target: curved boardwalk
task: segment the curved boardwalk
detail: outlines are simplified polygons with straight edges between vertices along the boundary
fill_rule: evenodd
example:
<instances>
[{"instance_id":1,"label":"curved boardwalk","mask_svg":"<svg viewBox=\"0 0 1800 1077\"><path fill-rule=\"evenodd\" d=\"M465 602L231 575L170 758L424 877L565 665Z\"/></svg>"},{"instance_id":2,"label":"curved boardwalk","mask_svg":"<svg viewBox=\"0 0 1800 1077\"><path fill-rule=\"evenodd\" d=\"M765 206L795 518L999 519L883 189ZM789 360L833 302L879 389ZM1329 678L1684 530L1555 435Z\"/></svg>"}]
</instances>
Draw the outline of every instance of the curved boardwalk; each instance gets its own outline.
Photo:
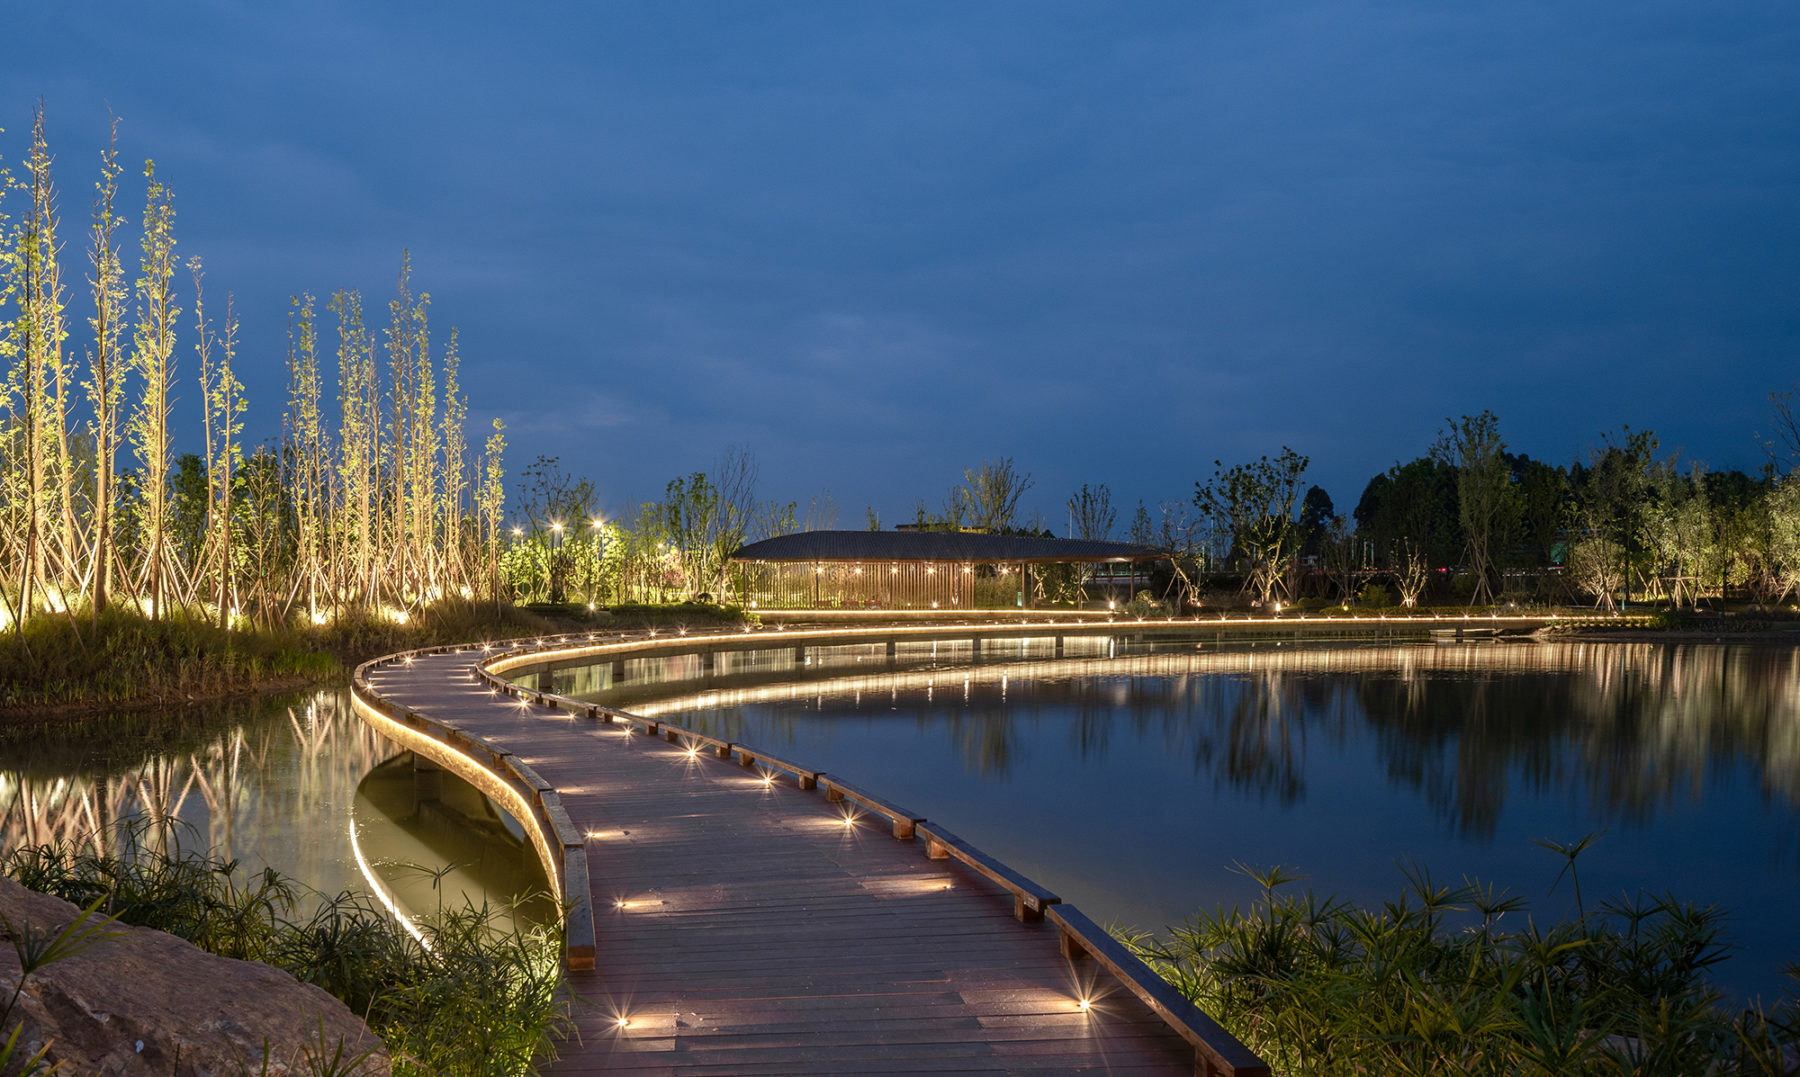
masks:
<instances>
[{"instance_id":1,"label":"curved boardwalk","mask_svg":"<svg viewBox=\"0 0 1800 1077\"><path fill-rule=\"evenodd\" d=\"M490 693L470 677L475 653L440 653L369 670L368 682L382 697L508 749L554 786L577 829L586 835L597 954L595 969L569 973L572 989L594 1005L576 1010L581 1040L564 1043L551 1073L761 1074L1042 1073L1193 1074L1195 1049L1093 961L1071 962L1060 955L1056 928L1014 920L1011 896L954 860L928 860L921 842L893 838L888 820L868 813L845 824L847 805L731 762L617 726L556 714Z\"/></svg>"}]
</instances>

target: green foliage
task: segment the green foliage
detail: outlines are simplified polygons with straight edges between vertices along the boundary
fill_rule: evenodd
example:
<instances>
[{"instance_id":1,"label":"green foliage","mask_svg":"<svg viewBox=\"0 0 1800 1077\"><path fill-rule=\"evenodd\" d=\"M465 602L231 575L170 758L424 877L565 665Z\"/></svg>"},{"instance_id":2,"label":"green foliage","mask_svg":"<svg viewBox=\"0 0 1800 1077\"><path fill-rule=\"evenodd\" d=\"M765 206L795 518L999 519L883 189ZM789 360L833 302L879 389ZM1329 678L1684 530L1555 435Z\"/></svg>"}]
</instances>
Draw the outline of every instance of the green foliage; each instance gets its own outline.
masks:
<instances>
[{"instance_id":1,"label":"green foliage","mask_svg":"<svg viewBox=\"0 0 1800 1077\"><path fill-rule=\"evenodd\" d=\"M417 925L422 937L414 937L372 900L345 893L320 900L301 913L294 886L269 868L240 883L238 863L182 850L171 830L122 829L108 856L77 846L27 846L8 853L0 869L26 886L106 913L121 922L167 931L217 955L266 962L343 1000L387 1045L399 1076L497 1077L534 1072L532 1058L549 1050L552 1036L568 1028L566 1006L557 999L562 941L559 931L499 932L487 907L448 910ZM320 1043L311 1062L316 1073L350 1073L356 1062Z\"/></svg>"},{"instance_id":2,"label":"green foliage","mask_svg":"<svg viewBox=\"0 0 1800 1077\"><path fill-rule=\"evenodd\" d=\"M1455 469L1429 455L1392 468L1369 481L1354 512L1358 532L1379 556L1411 546L1429 567L1441 567L1455 562L1460 546L1460 512L1457 502Z\"/></svg>"},{"instance_id":3,"label":"green foliage","mask_svg":"<svg viewBox=\"0 0 1800 1077\"><path fill-rule=\"evenodd\" d=\"M1168 616L1168 607L1148 590L1140 590L1119 610L1122 616L1141 618Z\"/></svg>"},{"instance_id":4,"label":"green foliage","mask_svg":"<svg viewBox=\"0 0 1800 1077\"><path fill-rule=\"evenodd\" d=\"M1263 891L1250 908L1198 913L1164 942L1128 933L1125 940L1168 980L1288 1077L1335 1077L1340 1074L1584 1077L1679 1074L1784 1074L1800 1044L1800 1006L1788 998L1772 1012L1759 1007L1730 1015L1706 981L1706 970L1725 956L1718 938L1722 912L1663 897L1608 903L1565 922L1543 925L1527 917L1527 902L1472 880L1446 886L1417 864L1403 869L1406 884L1398 897L1373 910L1286 889L1296 876L1281 869L1251 874ZM1570 871L1586 841L1562 849Z\"/></svg>"},{"instance_id":5,"label":"green foliage","mask_svg":"<svg viewBox=\"0 0 1800 1077\"><path fill-rule=\"evenodd\" d=\"M716 625L737 625L754 622L755 618L741 607L703 602L683 602L674 604L624 603L610 607L611 627L626 628L641 627Z\"/></svg>"},{"instance_id":6,"label":"green foliage","mask_svg":"<svg viewBox=\"0 0 1800 1077\"><path fill-rule=\"evenodd\" d=\"M544 620L509 606L445 604L429 607L403 624L367 611L353 611L324 625L278 629L222 629L201 613L176 610L156 621L127 606L114 606L90 621L88 617L34 618L17 632L0 633L0 708L69 704L133 704L225 696L295 679L316 680L341 673L347 665L375 655L408 648L542 633L548 626Z\"/></svg>"},{"instance_id":7,"label":"green foliage","mask_svg":"<svg viewBox=\"0 0 1800 1077\"><path fill-rule=\"evenodd\" d=\"M1244 586L1255 591L1259 601L1268 603L1279 583L1287 560L1295 553L1296 507L1300 497L1300 483L1310 459L1285 446L1273 461L1265 455L1256 462L1228 467L1215 460L1215 475L1209 483L1196 485L1194 505L1211 520L1215 534L1230 542L1229 552L1232 558L1241 561L1247 574Z\"/></svg>"},{"instance_id":8,"label":"green foliage","mask_svg":"<svg viewBox=\"0 0 1800 1077\"><path fill-rule=\"evenodd\" d=\"M1393 599L1391 592L1384 586L1378 583L1371 582L1364 585L1357 594L1357 602L1359 606L1369 609L1379 610L1384 609L1392 605Z\"/></svg>"},{"instance_id":9,"label":"green foliage","mask_svg":"<svg viewBox=\"0 0 1800 1077\"><path fill-rule=\"evenodd\" d=\"M113 607L89 624L70 618L33 618L16 632L0 635L0 706L96 701L129 702L221 694L245 689L276 678L326 676L341 669L335 657L320 652L298 633L237 632L220 628L202 616L177 613L157 621L121 607Z\"/></svg>"},{"instance_id":10,"label":"green foliage","mask_svg":"<svg viewBox=\"0 0 1800 1077\"><path fill-rule=\"evenodd\" d=\"M1458 510L1468 559L1475 582L1470 601L1491 600L1492 550L1496 537L1509 530L1517 514L1517 500L1512 489L1513 474L1506 458L1496 416L1485 410L1479 416L1464 416L1458 421L1446 420L1448 427L1432 450L1434 457L1455 470Z\"/></svg>"}]
</instances>

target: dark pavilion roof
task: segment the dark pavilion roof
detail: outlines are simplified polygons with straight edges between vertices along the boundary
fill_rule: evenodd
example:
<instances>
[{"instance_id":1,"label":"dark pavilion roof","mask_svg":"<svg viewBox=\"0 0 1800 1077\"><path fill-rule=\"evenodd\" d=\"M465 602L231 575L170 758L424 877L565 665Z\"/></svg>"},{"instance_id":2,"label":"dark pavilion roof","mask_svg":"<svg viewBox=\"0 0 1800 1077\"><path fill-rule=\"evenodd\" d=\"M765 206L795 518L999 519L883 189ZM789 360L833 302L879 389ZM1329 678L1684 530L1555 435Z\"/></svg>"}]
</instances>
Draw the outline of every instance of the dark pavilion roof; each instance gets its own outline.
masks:
<instances>
[{"instance_id":1,"label":"dark pavilion roof","mask_svg":"<svg viewBox=\"0 0 1800 1077\"><path fill-rule=\"evenodd\" d=\"M804 531L744 545L730 559L742 562L1023 562L1048 563L1128 561L1150 561L1167 557L1167 551L1135 544L966 532L918 531Z\"/></svg>"}]
</instances>

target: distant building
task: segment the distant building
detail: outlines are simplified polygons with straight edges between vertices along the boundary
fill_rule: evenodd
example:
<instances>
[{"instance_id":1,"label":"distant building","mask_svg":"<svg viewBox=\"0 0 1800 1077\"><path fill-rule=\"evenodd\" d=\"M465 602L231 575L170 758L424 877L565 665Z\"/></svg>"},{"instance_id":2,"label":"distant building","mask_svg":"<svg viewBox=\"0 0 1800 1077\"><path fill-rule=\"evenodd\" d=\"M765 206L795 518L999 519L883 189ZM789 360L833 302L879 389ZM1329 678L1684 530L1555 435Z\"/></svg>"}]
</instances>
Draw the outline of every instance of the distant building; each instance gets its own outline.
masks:
<instances>
[{"instance_id":1,"label":"distant building","mask_svg":"<svg viewBox=\"0 0 1800 1077\"><path fill-rule=\"evenodd\" d=\"M1148 573L1138 567L1167 557L1166 551L1136 544L950 531L809 531L782 536L742 546L731 558L741 598L747 606L765 609L821 609L928 610L1029 608L1033 602L1032 576L1044 566L1065 564L1126 566L1125 576L1132 581Z\"/></svg>"}]
</instances>

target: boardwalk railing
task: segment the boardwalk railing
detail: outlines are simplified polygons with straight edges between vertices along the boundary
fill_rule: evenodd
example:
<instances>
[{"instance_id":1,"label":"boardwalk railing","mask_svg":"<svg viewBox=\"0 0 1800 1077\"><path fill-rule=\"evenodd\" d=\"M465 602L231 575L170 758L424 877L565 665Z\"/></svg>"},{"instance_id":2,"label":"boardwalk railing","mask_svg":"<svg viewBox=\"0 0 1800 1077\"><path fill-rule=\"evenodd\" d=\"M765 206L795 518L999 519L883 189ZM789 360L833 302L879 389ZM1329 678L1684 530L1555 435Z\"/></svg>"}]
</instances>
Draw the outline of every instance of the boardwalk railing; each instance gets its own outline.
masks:
<instances>
[{"instance_id":1,"label":"boardwalk railing","mask_svg":"<svg viewBox=\"0 0 1800 1077\"><path fill-rule=\"evenodd\" d=\"M567 967L588 970L595 965L595 936L585 843L550 784L509 751L444 720L394 704L370 684L369 673L440 653L468 653L471 685L519 701L522 715L563 716L619 726L761 770L765 783L784 778L802 790L823 789L829 800L885 817L898 840L922 842L926 857L956 860L1009 895L1020 922L1053 924L1066 959L1099 964L1193 1047L1197 1074L1266 1077L1269 1070L1261 1060L1085 915L1041 886L924 817L831 775L662 720L515 684L502 675L522 667L603 659L616 661L697 651L710 671L714 652L792 648L797 658L809 648L886 641L891 659L897 642L952 639L973 642L978 653L984 640L1055 636L1060 657L1063 636L1183 633L1218 630L1232 633L1446 631L1521 631L1561 623L1593 623L1586 618L1452 615L1357 619L1300 617L1247 619L1219 617L1160 621L993 621L963 625L837 626L821 630L740 631L695 635L648 632L629 635L578 634L510 641L502 646L434 648L389 655L356 668L351 692L359 713L394 741L463 776L515 814L526 830L564 904Z\"/></svg>"},{"instance_id":2,"label":"boardwalk railing","mask_svg":"<svg viewBox=\"0 0 1800 1077\"><path fill-rule=\"evenodd\" d=\"M517 685L498 674L525 665L600 656L615 658L647 641L661 651L672 643L683 649L701 649L721 645L743 647L742 634L716 635L599 644L595 638L565 637L534 641L531 646L507 650L475 664L472 674L491 690L543 712L558 712L610 724L625 724L643 734L686 745L690 752L710 751L722 760L735 757L742 766L762 766L766 782L783 772L801 789L823 788L829 801L846 802L891 821L894 838L910 842L923 836L926 855L933 859L954 858L1001 888L1013 899L1013 914L1025 924L1051 918L1058 928L1062 953L1073 962L1093 958L1194 1047L1196 1073L1208 1077L1268 1077L1269 1069L1258 1056L1180 994L1136 956L1073 906L1063 905L1055 894L922 816L831 775L776 759L757 749L695 732L669 722ZM841 629L824 633L789 633L781 644L842 642L844 636L863 635ZM1017 635L1017 628L993 625L996 636ZM763 648L775 641L766 633L755 641ZM1034 623L1030 634L1041 635L1046 626ZM1068 629L1093 629L1093 625L1069 625Z\"/></svg>"},{"instance_id":3,"label":"boardwalk railing","mask_svg":"<svg viewBox=\"0 0 1800 1077\"><path fill-rule=\"evenodd\" d=\"M402 652L361 664L352 675L352 699L360 715L395 742L456 773L511 811L526 831L562 903L566 966L573 970L594 968L595 942L585 842L561 805L559 793L530 767L509 752L448 722L390 703L369 684L368 673L385 665L408 664L418 657L436 653L467 652L467 648L446 647Z\"/></svg>"}]
</instances>

